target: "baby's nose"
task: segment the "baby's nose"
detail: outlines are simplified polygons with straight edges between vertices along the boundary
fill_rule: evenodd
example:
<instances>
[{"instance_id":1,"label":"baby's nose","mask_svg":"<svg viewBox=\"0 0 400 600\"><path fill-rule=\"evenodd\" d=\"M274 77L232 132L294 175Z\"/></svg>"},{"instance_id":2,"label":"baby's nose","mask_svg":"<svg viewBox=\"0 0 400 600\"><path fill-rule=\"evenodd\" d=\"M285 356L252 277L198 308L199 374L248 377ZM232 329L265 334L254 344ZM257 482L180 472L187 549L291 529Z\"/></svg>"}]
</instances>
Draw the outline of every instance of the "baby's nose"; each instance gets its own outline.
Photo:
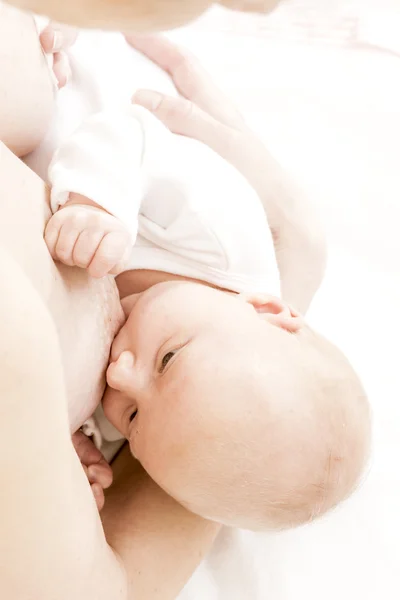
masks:
<instances>
[{"instance_id":1,"label":"baby's nose","mask_svg":"<svg viewBox=\"0 0 400 600\"><path fill-rule=\"evenodd\" d=\"M119 391L126 391L127 386L132 383L134 366L134 357L132 353L128 351L123 351L120 355L117 360L111 363L108 368L106 378L107 376L107 382L109 386Z\"/></svg>"}]
</instances>

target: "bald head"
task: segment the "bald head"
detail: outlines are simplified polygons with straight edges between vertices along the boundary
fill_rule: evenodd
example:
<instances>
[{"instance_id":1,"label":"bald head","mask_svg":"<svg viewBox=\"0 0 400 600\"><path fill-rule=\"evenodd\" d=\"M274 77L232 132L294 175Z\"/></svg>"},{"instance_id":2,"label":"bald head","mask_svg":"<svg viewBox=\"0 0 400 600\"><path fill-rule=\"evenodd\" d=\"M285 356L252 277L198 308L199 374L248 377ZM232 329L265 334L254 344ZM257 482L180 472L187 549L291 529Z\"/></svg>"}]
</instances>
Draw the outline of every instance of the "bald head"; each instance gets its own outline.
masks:
<instances>
[{"instance_id":1,"label":"bald head","mask_svg":"<svg viewBox=\"0 0 400 600\"><path fill-rule=\"evenodd\" d=\"M208 480L207 487L193 486L195 501L185 504L204 516L228 525L255 530L290 528L310 522L331 510L351 495L362 477L369 456L371 437L370 407L361 382L342 352L324 338L306 328L294 336L278 329L269 350L264 356L264 369L262 374L262 352L258 358L258 374L242 365L242 377L232 376L234 387L228 396L230 400L229 427L223 425L218 435L211 427L210 439L217 439L217 445L208 444L208 454L202 457L200 451L191 464L205 467L201 477L192 469L193 482Z\"/></svg>"}]
</instances>

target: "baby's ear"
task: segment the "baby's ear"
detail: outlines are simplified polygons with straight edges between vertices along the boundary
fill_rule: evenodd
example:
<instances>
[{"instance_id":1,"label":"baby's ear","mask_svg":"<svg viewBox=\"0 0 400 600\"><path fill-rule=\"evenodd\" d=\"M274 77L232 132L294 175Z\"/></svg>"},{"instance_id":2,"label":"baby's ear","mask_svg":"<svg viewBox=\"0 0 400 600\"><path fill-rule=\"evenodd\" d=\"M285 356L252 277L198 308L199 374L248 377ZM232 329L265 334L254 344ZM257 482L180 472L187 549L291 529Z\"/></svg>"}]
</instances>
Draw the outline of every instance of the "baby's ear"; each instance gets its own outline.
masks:
<instances>
[{"instance_id":1,"label":"baby's ear","mask_svg":"<svg viewBox=\"0 0 400 600\"><path fill-rule=\"evenodd\" d=\"M295 333L299 331L303 325L304 322L302 316L288 304L278 297L261 294L255 294L253 295L242 295L243 299L248 303L252 305L261 318L276 326L286 330L291 333Z\"/></svg>"}]
</instances>

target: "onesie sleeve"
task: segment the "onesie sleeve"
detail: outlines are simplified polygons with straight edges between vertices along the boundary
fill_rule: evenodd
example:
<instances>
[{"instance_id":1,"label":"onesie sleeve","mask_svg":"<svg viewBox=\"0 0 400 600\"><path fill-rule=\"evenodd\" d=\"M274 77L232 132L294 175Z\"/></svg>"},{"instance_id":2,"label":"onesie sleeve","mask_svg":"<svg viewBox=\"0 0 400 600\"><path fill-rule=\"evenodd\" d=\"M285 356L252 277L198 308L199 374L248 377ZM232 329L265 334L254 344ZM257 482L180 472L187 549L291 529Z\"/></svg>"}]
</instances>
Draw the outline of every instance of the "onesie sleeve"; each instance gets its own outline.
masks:
<instances>
[{"instance_id":1,"label":"onesie sleeve","mask_svg":"<svg viewBox=\"0 0 400 600\"><path fill-rule=\"evenodd\" d=\"M98 204L121 221L135 238L137 233L139 211L143 193L143 173L142 166L144 150L144 129L134 110L125 110L105 111L91 116L57 149L49 168L49 180L52 187L51 194L51 207L53 214L67 202L70 193L78 193Z\"/></svg>"}]
</instances>

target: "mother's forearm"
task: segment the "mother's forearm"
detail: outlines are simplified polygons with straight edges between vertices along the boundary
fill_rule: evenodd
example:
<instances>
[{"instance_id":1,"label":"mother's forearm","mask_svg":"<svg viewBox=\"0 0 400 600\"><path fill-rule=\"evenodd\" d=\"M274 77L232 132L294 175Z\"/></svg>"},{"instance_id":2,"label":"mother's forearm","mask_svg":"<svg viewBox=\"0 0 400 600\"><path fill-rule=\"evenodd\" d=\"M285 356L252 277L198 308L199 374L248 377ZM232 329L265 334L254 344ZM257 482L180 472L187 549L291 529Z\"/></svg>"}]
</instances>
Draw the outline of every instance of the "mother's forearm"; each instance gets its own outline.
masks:
<instances>
[{"instance_id":1,"label":"mother's forearm","mask_svg":"<svg viewBox=\"0 0 400 600\"><path fill-rule=\"evenodd\" d=\"M314 227L311 231L307 226L301 227L295 223L288 222L275 230L276 234L275 248L281 280L281 294L284 299L303 314L306 313L323 280L326 266L326 241L324 236L321 232L317 232Z\"/></svg>"},{"instance_id":2,"label":"mother's forearm","mask_svg":"<svg viewBox=\"0 0 400 600\"><path fill-rule=\"evenodd\" d=\"M178 595L211 547L220 529L219 525L205 520L189 512L158 487L131 456L126 448L114 465L114 485L107 493L106 504L102 514L103 523L108 541L121 558L128 578L128 600L174 600Z\"/></svg>"},{"instance_id":3,"label":"mother's forearm","mask_svg":"<svg viewBox=\"0 0 400 600\"><path fill-rule=\"evenodd\" d=\"M7 0L12 4L21 8L49 16L57 21L73 25L78 25L82 27L94 27L104 29L138 31L146 31L163 30L182 25L201 14L212 4L212 0L71 0L67 2L63 0Z\"/></svg>"},{"instance_id":4,"label":"mother's forearm","mask_svg":"<svg viewBox=\"0 0 400 600\"><path fill-rule=\"evenodd\" d=\"M242 157L245 163L248 162L249 181L253 184L261 199L273 234L277 258L281 279L281 289L283 298L304 314L307 310L322 281L325 270L327 253L325 236L315 208L302 190L295 185L290 176L257 138L254 136L252 156ZM241 170L246 174L246 168Z\"/></svg>"},{"instance_id":5,"label":"mother's forearm","mask_svg":"<svg viewBox=\"0 0 400 600\"><path fill-rule=\"evenodd\" d=\"M69 431L65 389L57 333L49 312L18 263L0 247L0 411L0 474L2 490L0 497L0 552L2 597L12 600L24 598L40 598L44 600L94 600L127 599L124 574L117 559L106 543L89 485L72 447Z\"/></svg>"}]
</instances>

